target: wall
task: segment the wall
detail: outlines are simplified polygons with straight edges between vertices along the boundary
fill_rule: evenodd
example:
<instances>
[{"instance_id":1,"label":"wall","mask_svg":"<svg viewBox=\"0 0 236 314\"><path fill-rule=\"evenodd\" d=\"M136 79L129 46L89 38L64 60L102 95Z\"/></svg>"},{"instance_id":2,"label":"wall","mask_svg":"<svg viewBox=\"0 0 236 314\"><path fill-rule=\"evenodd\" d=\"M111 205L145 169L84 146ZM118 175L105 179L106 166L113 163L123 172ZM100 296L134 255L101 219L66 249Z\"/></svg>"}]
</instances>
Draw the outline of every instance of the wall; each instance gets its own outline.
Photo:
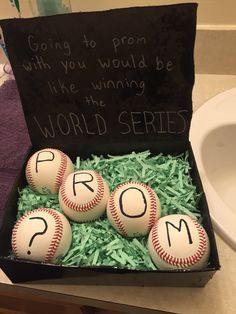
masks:
<instances>
[{"instance_id":1,"label":"wall","mask_svg":"<svg viewBox=\"0 0 236 314\"><path fill-rule=\"evenodd\" d=\"M197 1L191 1L199 3L198 12L198 25L209 25L207 26L215 25L228 26L230 25L236 27L236 0L199 0ZM189 0L174 0L170 1L146 0L112 0L102 0L98 1L92 0L70 0L71 6L73 11L80 11L103 10L113 8L135 6L155 5L192 2ZM5 18L17 16L17 12L10 3L10 0L0 0L0 19ZM22 17L28 17L32 15L31 13L29 4L30 0L20 0L20 4L22 15Z\"/></svg>"},{"instance_id":2,"label":"wall","mask_svg":"<svg viewBox=\"0 0 236 314\"><path fill-rule=\"evenodd\" d=\"M106 9L110 7L112 1L112 7L126 7L131 6L154 5L166 4L196 2L199 4L198 11L198 25L204 25L225 24L227 25L236 24L236 0L223 0L225 1L217 0L202 0L196 1L182 0L162 1L152 0L146 1L135 0L123 1L125 0L115 1L105 0L99 1L87 0L88 1L80 0L73 0L73 6L75 10L95 10Z\"/></svg>"}]
</instances>

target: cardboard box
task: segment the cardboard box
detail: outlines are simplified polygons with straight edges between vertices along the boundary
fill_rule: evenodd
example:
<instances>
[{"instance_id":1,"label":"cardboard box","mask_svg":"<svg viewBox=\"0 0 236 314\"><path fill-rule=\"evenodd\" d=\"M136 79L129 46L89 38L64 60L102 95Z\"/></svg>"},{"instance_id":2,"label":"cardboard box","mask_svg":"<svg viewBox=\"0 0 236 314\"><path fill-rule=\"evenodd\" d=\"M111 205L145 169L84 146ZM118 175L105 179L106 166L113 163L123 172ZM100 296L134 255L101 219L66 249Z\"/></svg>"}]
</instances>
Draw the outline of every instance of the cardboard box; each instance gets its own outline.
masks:
<instances>
[{"instance_id":1,"label":"cardboard box","mask_svg":"<svg viewBox=\"0 0 236 314\"><path fill-rule=\"evenodd\" d=\"M190 175L199 192L203 191L196 164L188 138L192 114L192 89L194 82L194 62L193 57L196 26L196 4L182 4L166 6L122 9L100 12L78 13L18 20L6 20L1 22L4 37L20 95L32 145L25 159L25 163L31 154L39 149L49 147L61 149L75 161L76 156L86 158L93 154L122 154L134 151L138 152L148 149L154 154L162 153L175 154L189 150L189 161L192 167ZM25 164L23 164L8 199L0 226L0 266L13 282L18 282L41 279L72 276L79 276L82 284L149 285L182 286L204 286L220 267L215 240L206 200L203 192L199 205L203 219L203 225L207 231L210 240L211 250L209 265L206 269L198 271L177 270L173 271L140 271L107 267L67 267L7 258L11 245L11 232L16 219L18 190L26 185L25 176Z\"/></svg>"}]
</instances>

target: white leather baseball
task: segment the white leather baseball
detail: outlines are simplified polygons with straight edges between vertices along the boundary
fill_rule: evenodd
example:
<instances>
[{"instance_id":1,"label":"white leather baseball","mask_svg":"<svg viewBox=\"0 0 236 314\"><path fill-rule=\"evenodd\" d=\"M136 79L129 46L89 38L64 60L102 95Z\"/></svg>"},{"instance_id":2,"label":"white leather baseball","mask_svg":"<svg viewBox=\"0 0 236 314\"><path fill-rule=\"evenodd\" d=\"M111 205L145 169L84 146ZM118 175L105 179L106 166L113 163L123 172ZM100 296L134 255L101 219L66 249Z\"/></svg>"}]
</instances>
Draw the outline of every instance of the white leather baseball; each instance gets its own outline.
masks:
<instances>
[{"instance_id":1,"label":"white leather baseball","mask_svg":"<svg viewBox=\"0 0 236 314\"><path fill-rule=\"evenodd\" d=\"M61 186L59 192L59 203L61 208L67 217L75 221L80 222L86 222L93 221L97 219L103 215L105 211L108 198L110 193L108 185L101 175L97 172L92 170L80 170L82 171L77 171L69 175L65 181Z\"/></svg>"},{"instance_id":2,"label":"white leather baseball","mask_svg":"<svg viewBox=\"0 0 236 314\"><path fill-rule=\"evenodd\" d=\"M207 264L210 252L210 246L207 234L204 228L199 224L197 220L194 220L187 215L174 214L165 216L159 219L153 227L150 232L148 240L148 249L151 257L155 265L161 270L180 269L188 269L195 270L204 268Z\"/></svg>"},{"instance_id":3,"label":"white leather baseball","mask_svg":"<svg viewBox=\"0 0 236 314\"><path fill-rule=\"evenodd\" d=\"M63 256L66 254L70 247L72 239L72 232L70 224L64 215L53 209L49 208L38 208L27 213L18 220L13 228L11 241L12 245L12 251L16 257L29 260L43 262L55 263L59 257Z\"/></svg>"},{"instance_id":4,"label":"white leather baseball","mask_svg":"<svg viewBox=\"0 0 236 314\"><path fill-rule=\"evenodd\" d=\"M108 201L107 208L107 217L112 226L122 235L126 237L144 236L144 235L148 234L151 228L160 216L161 210L160 201L157 195L150 187L143 183L139 182L127 182L120 185L112 192Z\"/></svg>"},{"instance_id":5,"label":"white leather baseball","mask_svg":"<svg viewBox=\"0 0 236 314\"><path fill-rule=\"evenodd\" d=\"M26 178L28 183L32 189L42 194L54 194L58 193L60 186L67 176L74 171L74 166L72 162L68 156L59 150L50 148L46 148L36 152L28 160L25 173L26 173Z\"/></svg>"}]
</instances>

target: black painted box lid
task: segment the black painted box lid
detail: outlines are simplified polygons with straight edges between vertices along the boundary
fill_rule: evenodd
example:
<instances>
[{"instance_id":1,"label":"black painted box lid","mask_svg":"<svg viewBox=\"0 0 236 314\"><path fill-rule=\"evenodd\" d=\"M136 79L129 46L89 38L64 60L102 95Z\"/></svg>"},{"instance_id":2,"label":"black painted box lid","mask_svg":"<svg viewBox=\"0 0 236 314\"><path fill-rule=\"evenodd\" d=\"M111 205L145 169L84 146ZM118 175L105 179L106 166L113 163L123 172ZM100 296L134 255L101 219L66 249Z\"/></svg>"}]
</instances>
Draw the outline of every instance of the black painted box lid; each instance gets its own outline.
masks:
<instances>
[{"instance_id":1,"label":"black painted box lid","mask_svg":"<svg viewBox=\"0 0 236 314\"><path fill-rule=\"evenodd\" d=\"M194 82L194 47L196 28L196 19L197 3L118 9L99 12L84 12L35 18L2 20L0 24L3 30L4 38L18 88L32 144L36 147L60 147L67 152L73 145L94 145L118 142L127 143L136 143L150 141L165 143L182 143L188 141L190 124L192 115L192 90Z\"/></svg>"}]
</instances>

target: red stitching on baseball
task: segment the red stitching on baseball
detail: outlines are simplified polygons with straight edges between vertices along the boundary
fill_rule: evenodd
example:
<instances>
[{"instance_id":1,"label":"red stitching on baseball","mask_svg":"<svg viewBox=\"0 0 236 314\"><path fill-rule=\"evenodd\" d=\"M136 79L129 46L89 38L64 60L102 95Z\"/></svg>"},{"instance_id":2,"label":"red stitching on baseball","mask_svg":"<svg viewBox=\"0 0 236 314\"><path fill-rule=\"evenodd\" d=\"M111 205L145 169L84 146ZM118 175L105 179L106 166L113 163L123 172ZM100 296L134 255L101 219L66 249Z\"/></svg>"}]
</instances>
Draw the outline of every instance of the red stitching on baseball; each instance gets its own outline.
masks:
<instances>
[{"instance_id":1,"label":"red stitching on baseball","mask_svg":"<svg viewBox=\"0 0 236 314\"><path fill-rule=\"evenodd\" d=\"M144 187L145 187L148 192L150 199L150 214L149 218L148 229L150 230L155 223L157 215L157 201L155 193L148 185L141 183L140 184Z\"/></svg>"},{"instance_id":2,"label":"red stitching on baseball","mask_svg":"<svg viewBox=\"0 0 236 314\"><path fill-rule=\"evenodd\" d=\"M117 226L121 233L127 236L128 234L118 214L117 213L115 204L114 200L114 196L117 191L118 190L123 187L127 185L133 184L138 185L144 187L147 191L149 195L150 199L150 214L149 218L148 229L150 230L151 228L154 224L156 220L157 210L157 204L155 195L153 190L147 185L141 182L135 181L131 181L120 184L117 188L116 186L116 188L111 195L110 199L109 201L111 214Z\"/></svg>"},{"instance_id":3,"label":"red stitching on baseball","mask_svg":"<svg viewBox=\"0 0 236 314\"><path fill-rule=\"evenodd\" d=\"M56 177L55 182L55 188L57 191L60 187L62 183L64 175L66 170L67 164L67 157L64 153L57 149L51 148L46 148L40 151L48 150L52 150L56 151L60 154L61 158L60 164L59 167ZM28 181L29 185L33 188L31 189L37 190L37 187L34 181L34 179L32 175L31 166L31 161L34 155L34 153L29 159L27 163L26 170L26 174Z\"/></svg>"},{"instance_id":4,"label":"red stitching on baseball","mask_svg":"<svg viewBox=\"0 0 236 314\"><path fill-rule=\"evenodd\" d=\"M53 258L55 254L61 240L63 232L63 223L58 213L49 208L38 208L40 209L33 210L34 214L36 212L45 212L49 214L54 218L55 222L55 231L51 242L49 248L45 257L44 262L50 262ZM14 227L12 234L12 239L11 241L12 245L12 249L14 253L17 258L20 258L16 243L17 241L16 239L19 226L22 222L24 220L29 216L31 215L32 211L29 211L28 213L27 213L18 220Z\"/></svg>"},{"instance_id":5,"label":"red stitching on baseball","mask_svg":"<svg viewBox=\"0 0 236 314\"><path fill-rule=\"evenodd\" d=\"M28 161L26 167L26 174L27 180L30 186L31 186L33 190L37 190L37 188L34 181L32 174L31 167L31 161L33 156L31 156Z\"/></svg>"},{"instance_id":6,"label":"red stitching on baseball","mask_svg":"<svg viewBox=\"0 0 236 314\"><path fill-rule=\"evenodd\" d=\"M45 258L45 262L50 262L53 258L60 243L63 233L63 223L59 215L55 212L49 209L45 208L42 210L44 210L51 215L52 215L55 220L55 229L56 229L49 247L47 254Z\"/></svg>"},{"instance_id":7,"label":"red stitching on baseball","mask_svg":"<svg viewBox=\"0 0 236 314\"><path fill-rule=\"evenodd\" d=\"M64 181L61 186L60 188L60 192L62 199L66 206L73 210L77 212L86 212L90 210L96 206L98 204L99 204L104 194L105 188L103 179L100 174L95 171L94 171L97 182L98 187L97 188L97 192L93 199L92 200L88 202L83 204L79 204L69 199L66 193L65 184L66 182Z\"/></svg>"},{"instance_id":8,"label":"red stitching on baseball","mask_svg":"<svg viewBox=\"0 0 236 314\"><path fill-rule=\"evenodd\" d=\"M18 250L16 244L16 237L18 228L20 224L24 219L26 217L21 217L17 222L14 227L12 234L11 242L12 248L12 249L16 257L19 258L19 255Z\"/></svg>"},{"instance_id":9,"label":"red stitching on baseball","mask_svg":"<svg viewBox=\"0 0 236 314\"><path fill-rule=\"evenodd\" d=\"M157 224L152 228L151 233L151 237L153 245L154 248L157 254L166 262L171 265L184 268L193 266L196 263L201 260L205 253L206 252L207 244L206 234L203 228L196 220L192 220L197 229L199 237L199 244L196 252L192 255L188 257L184 258L180 258L174 257L165 251L163 247L162 247L159 239L158 228Z\"/></svg>"},{"instance_id":10,"label":"red stitching on baseball","mask_svg":"<svg viewBox=\"0 0 236 314\"><path fill-rule=\"evenodd\" d=\"M57 190L59 189L63 181L63 178L66 170L67 164L67 157L64 153L59 150L55 149L60 155L61 156L61 160L60 164L56 178L55 182L55 186Z\"/></svg>"},{"instance_id":11,"label":"red stitching on baseball","mask_svg":"<svg viewBox=\"0 0 236 314\"><path fill-rule=\"evenodd\" d=\"M115 224L118 228L118 229L122 235L127 236L128 236L128 234L124 226L124 225L121 220L116 209L115 200L114 202L114 197L117 191L121 187L125 185L126 184L123 184L119 186L111 193L108 203L109 201L109 207L111 215L115 223Z\"/></svg>"}]
</instances>

